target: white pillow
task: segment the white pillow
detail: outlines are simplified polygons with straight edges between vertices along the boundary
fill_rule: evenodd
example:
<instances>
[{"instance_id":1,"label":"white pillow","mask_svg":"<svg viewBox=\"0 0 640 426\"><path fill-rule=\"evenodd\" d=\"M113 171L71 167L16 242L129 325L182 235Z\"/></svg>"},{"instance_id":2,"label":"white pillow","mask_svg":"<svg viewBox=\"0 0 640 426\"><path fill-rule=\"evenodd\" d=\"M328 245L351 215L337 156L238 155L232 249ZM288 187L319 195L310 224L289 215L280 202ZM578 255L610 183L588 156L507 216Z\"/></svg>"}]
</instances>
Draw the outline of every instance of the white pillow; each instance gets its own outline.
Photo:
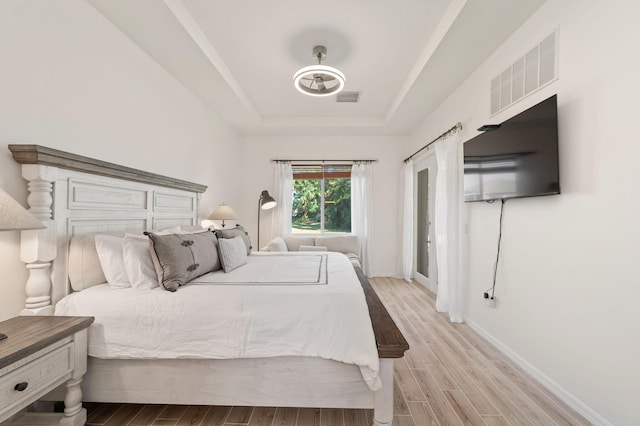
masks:
<instances>
[{"instance_id":1,"label":"white pillow","mask_svg":"<svg viewBox=\"0 0 640 426\"><path fill-rule=\"evenodd\" d=\"M149 245L149 238L144 235L126 234L122 243L122 250L124 258L124 267L127 276L132 287L142 289L152 289L159 286L157 274L151 257Z\"/></svg>"},{"instance_id":2,"label":"white pillow","mask_svg":"<svg viewBox=\"0 0 640 426\"><path fill-rule=\"evenodd\" d=\"M300 245L299 247L299 251L321 251L325 252L327 251L327 247L325 246L316 246Z\"/></svg>"},{"instance_id":3,"label":"white pillow","mask_svg":"<svg viewBox=\"0 0 640 426\"><path fill-rule=\"evenodd\" d=\"M123 253L123 238L114 236L104 235L95 235L95 241L96 249L104 275L109 285L120 288L131 287L130 281L125 271L125 263Z\"/></svg>"},{"instance_id":4,"label":"white pillow","mask_svg":"<svg viewBox=\"0 0 640 426\"><path fill-rule=\"evenodd\" d=\"M181 233L181 227L179 226L174 226L176 227L167 228L160 230L155 230L147 231L159 235L167 235L172 234Z\"/></svg>"},{"instance_id":5,"label":"white pillow","mask_svg":"<svg viewBox=\"0 0 640 426\"><path fill-rule=\"evenodd\" d=\"M288 250L286 243L282 237L275 237L274 239L269 242L266 248L268 252L287 252Z\"/></svg>"},{"instance_id":6,"label":"white pillow","mask_svg":"<svg viewBox=\"0 0 640 426\"><path fill-rule=\"evenodd\" d=\"M190 233L201 232L205 230L207 230L206 229L199 225L181 225L179 228L179 232L177 233Z\"/></svg>"},{"instance_id":7,"label":"white pillow","mask_svg":"<svg viewBox=\"0 0 640 426\"><path fill-rule=\"evenodd\" d=\"M233 238L222 238L218 240L219 244L219 250L220 260L225 273L227 273L247 263L247 255L246 244L240 235Z\"/></svg>"}]
</instances>

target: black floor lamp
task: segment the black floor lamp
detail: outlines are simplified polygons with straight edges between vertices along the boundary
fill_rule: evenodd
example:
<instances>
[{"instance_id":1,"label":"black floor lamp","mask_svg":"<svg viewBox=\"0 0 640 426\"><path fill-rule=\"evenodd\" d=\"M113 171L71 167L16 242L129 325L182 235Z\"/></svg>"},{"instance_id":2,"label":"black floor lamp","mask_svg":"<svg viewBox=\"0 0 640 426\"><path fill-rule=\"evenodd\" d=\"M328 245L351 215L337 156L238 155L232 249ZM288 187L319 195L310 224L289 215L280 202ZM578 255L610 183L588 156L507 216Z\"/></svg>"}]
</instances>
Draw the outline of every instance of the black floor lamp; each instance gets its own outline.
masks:
<instances>
[{"instance_id":1,"label":"black floor lamp","mask_svg":"<svg viewBox=\"0 0 640 426\"><path fill-rule=\"evenodd\" d=\"M260 249L260 220L261 210L268 210L274 208L277 204L276 200L271 196L269 194L267 190L263 190L259 198L258 203L258 229L257 242L258 252Z\"/></svg>"}]
</instances>

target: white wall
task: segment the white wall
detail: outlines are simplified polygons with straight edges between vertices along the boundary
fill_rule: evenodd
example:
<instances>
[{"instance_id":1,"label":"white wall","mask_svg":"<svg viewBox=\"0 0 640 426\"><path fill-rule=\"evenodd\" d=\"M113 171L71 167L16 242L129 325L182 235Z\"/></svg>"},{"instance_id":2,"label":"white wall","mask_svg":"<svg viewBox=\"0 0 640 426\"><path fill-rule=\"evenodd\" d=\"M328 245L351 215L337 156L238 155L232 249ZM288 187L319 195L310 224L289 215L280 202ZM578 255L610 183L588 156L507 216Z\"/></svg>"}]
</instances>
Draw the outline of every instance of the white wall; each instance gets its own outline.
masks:
<instances>
[{"instance_id":1,"label":"white wall","mask_svg":"<svg viewBox=\"0 0 640 426\"><path fill-rule=\"evenodd\" d=\"M377 159L373 166L373 196L374 212L373 224L374 232L373 273L377 276L388 276L397 275L398 240L399 224L398 206L399 200L398 188L402 162L406 153L404 148L407 144L406 138L398 137L305 137L288 136L284 137L244 137L244 169L242 173L245 184L243 190L243 194L254 194L254 197L248 197L240 208L243 219L238 221L245 225L255 242L257 232L257 202L261 191L266 188L271 192L273 188L273 164L270 159L348 159ZM265 245L269 240L271 229L271 214L267 211L261 215L260 235L261 245Z\"/></svg>"},{"instance_id":2,"label":"white wall","mask_svg":"<svg viewBox=\"0 0 640 426\"><path fill-rule=\"evenodd\" d=\"M11 157L7 144L37 144L210 186L201 199L200 215L205 218L222 199L233 204L240 196L234 183L223 179L239 161L240 146L238 136L221 122L198 100L88 4L80 0L67 0L58 2L0 1L0 159L0 186L26 207L26 183L21 177L20 167ZM0 283L0 320L15 316L24 305L24 286L27 276L24 266L19 259L19 232L2 232L0 236L0 269L3 277Z\"/></svg>"},{"instance_id":3,"label":"white wall","mask_svg":"<svg viewBox=\"0 0 640 426\"><path fill-rule=\"evenodd\" d=\"M399 181L402 158L459 120L465 127L463 139L473 137L479 124L502 121L556 92L559 97L562 195L507 202L504 223L504 248L497 289L498 308L487 308L481 294L490 284L497 232L498 205L468 204L468 320L571 396L591 410L593 419L603 418L614 424L639 424L640 410L636 400L640 371L635 360L640 352L640 310L636 308L640 293L636 275L640 229L633 221L640 216L640 200L635 187L640 180L638 130L635 121L640 114L640 59L637 52L640 28L635 21L640 11L635 1L591 2L576 0L550 0L420 126L409 141L398 137L252 137L241 140L177 82L85 2L78 0L50 2L0 1L0 186L26 206L26 186L5 145L12 143L38 144L208 185L200 211L203 217L222 200L232 205L255 239L257 198L262 189L272 189L272 158L378 158L374 168L375 240L375 275L392 275L397 272ZM489 118L489 80L556 27L560 30L560 79L541 92L514 105L495 118ZM0 320L16 315L23 305L26 273L18 255L18 233L0 233ZM262 240L269 234L270 216L264 215ZM228 177L242 174L241 185ZM246 143L241 161L239 141Z\"/></svg>"},{"instance_id":4,"label":"white wall","mask_svg":"<svg viewBox=\"0 0 640 426\"><path fill-rule=\"evenodd\" d=\"M468 321L553 387L587 413L593 421L623 425L640 424L640 406L637 401L640 372L637 361L640 350L640 288L637 277L640 205L637 187L640 180L640 149L637 119L640 115L640 61L638 52L640 6L634 1L603 2L572 0L548 0L537 12L425 121L414 134L410 146L418 148L425 136L433 137L456 121L464 125L463 141L475 136L480 124L501 122L553 94L558 93L561 185L562 195L508 201L505 206L502 261L499 268L496 294L498 303L496 309L488 308L481 296L491 283L498 228L499 204L470 203L465 206L468 217L468 298L465 312ZM489 114L489 88L491 79L558 27L559 31L559 81L492 118Z\"/></svg>"}]
</instances>

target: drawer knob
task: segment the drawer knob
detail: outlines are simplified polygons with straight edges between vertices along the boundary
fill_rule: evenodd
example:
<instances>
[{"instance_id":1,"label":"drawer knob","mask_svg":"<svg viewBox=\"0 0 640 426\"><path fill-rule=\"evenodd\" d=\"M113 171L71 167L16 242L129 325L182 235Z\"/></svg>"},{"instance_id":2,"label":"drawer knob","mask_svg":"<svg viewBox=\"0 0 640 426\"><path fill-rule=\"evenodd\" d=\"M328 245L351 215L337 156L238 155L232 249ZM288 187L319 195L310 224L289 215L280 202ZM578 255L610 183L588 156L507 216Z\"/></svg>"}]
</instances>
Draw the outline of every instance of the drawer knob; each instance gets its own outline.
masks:
<instances>
[{"instance_id":1,"label":"drawer knob","mask_svg":"<svg viewBox=\"0 0 640 426\"><path fill-rule=\"evenodd\" d=\"M28 382L23 382L16 384L14 388L17 391L21 392L27 389L28 385Z\"/></svg>"}]
</instances>

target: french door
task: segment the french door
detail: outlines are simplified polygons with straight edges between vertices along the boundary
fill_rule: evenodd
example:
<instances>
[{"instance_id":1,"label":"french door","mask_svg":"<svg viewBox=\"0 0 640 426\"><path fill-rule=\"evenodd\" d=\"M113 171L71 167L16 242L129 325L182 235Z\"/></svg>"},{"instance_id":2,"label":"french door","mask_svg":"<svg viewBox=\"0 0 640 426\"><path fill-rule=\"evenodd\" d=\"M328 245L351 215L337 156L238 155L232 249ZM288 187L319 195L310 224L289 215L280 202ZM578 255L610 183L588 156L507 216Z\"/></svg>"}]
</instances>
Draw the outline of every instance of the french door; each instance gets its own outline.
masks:
<instances>
[{"instance_id":1,"label":"french door","mask_svg":"<svg viewBox=\"0 0 640 426\"><path fill-rule=\"evenodd\" d=\"M416 161L414 168L415 172L414 181L415 194L414 228L415 232L414 263L415 267L414 276L417 281L431 291L437 294L437 274L434 225L435 211L436 165L435 153L433 152L428 155Z\"/></svg>"}]
</instances>

